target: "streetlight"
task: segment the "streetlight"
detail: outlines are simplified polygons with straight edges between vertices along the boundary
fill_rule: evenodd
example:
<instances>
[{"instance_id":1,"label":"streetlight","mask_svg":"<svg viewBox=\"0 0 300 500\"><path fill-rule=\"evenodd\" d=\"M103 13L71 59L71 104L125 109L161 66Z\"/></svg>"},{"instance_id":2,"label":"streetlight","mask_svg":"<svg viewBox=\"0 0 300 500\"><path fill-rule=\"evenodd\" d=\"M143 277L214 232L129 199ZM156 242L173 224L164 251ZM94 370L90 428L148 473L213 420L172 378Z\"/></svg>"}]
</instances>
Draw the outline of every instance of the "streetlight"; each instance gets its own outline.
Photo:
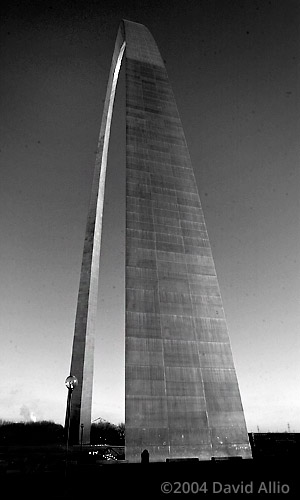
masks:
<instances>
[{"instance_id":1,"label":"streetlight","mask_svg":"<svg viewBox=\"0 0 300 500\"><path fill-rule=\"evenodd\" d=\"M66 378L65 383L66 386L68 390L67 409L66 413L65 426L65 432L67 445L67 449L68 451L69 439L70 419L70 415L71 403L72 393L74 389L78 384L78 380L75 376L71 375Z\"/></svg>"}]
</instances>

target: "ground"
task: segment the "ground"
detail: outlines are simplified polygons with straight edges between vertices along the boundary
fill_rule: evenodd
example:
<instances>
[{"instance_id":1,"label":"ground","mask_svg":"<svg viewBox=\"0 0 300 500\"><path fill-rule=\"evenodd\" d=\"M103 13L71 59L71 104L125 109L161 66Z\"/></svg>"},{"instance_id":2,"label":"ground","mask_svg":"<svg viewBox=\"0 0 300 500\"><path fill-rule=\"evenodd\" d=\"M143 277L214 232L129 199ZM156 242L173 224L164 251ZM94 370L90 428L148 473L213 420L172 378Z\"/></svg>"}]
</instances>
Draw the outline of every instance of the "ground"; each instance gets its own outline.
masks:
<instances>
[{"instance_id":1,"label":"ground","mask_svg":"<svg viewBox=\"0 0 300 500\"><path fill-rule=\"evenodd\" d=\"M186 498L186 496L210 498L220 497L231 498L253 497L263 499L265 494L270 498L299 498L300 490L295 469L297 449L293 447L293 452L284 454L282 457L269 454L258 456L251 460L245 460L236 458L227 460L215 460L204 462L186 460L165 463L131 464L125 462L120 451L121 460L103 461L99 447L92 448L99 453L91 453L92 447L81 450L79 447L67 450L64 446L0 447L0 469L1 499L30 498L48 499L54 500L58 499L113 498L152 498Z\"/></svg>"}]
</instances>

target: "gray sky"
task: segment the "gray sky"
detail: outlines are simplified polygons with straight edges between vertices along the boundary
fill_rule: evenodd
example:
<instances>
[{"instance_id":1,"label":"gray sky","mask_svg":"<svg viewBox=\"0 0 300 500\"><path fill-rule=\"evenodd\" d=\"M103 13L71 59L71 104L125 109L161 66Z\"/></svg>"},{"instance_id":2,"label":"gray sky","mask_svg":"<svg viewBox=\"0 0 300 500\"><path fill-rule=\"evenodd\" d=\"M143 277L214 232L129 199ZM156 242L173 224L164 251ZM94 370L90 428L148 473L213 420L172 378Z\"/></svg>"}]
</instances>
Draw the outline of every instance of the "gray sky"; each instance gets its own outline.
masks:
<instances>
[{"instance_id":1,"label":"gray sky","mask_svg":"<svg viewBox=\"0 0 300 500\"><path fill-rule=\"evenodd\" d=\"M299 9L297 1L234 0L91 2L19 2L11 0L1 20L1 62L0 291L0 418L22 420L24 415L63 422L66 402L64 382L69 370L85 222L104 97L116 33L122 17L143 23L150 29L165 60L188 142L210 238L226 314L248 430L287 430L287 424L299 433L299 284L299 99L298 95L299 41ZM93 419L100 416L117 423L124 420L124 202L125 132L124 75L122 70L114 115L105 208L104 240L96 347Z\"/></svg>"}]
</instances>

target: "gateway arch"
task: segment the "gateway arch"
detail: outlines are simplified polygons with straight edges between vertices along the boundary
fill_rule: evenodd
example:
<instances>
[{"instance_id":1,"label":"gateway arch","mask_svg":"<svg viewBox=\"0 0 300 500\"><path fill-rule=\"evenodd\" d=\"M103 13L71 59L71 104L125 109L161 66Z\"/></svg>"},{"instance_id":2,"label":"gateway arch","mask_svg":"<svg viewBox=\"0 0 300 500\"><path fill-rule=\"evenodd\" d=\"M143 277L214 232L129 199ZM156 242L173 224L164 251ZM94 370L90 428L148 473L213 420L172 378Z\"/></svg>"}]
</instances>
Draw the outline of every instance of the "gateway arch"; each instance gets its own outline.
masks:
<instances>
[{"instance_id":1,"label":"gateway arch","mask_svg":"<svg viewBox=\"0 0 300 500\"><path fill-rule=\"evenodd\" d=\"M113 105L120 66L124 55L126 66L126 182L125 359L125 403L126 459L131 462L140 461L141 451L148 449L151 461L164 461L168 458L198 458L203 461L214 457L240 456L247 458L252 457L217 277L194 174L180 118L164 64L156 44L148 29L143 25L123 20L118 31L107 88L102 120L86 229L77 307L70 374L77 377L78 385L73 392L70 411L70 439L73 444L79 443L81 423L83 425L83 442L88 444L90 437L95 327L106 167Z\"/></svg>"}]
</instances>

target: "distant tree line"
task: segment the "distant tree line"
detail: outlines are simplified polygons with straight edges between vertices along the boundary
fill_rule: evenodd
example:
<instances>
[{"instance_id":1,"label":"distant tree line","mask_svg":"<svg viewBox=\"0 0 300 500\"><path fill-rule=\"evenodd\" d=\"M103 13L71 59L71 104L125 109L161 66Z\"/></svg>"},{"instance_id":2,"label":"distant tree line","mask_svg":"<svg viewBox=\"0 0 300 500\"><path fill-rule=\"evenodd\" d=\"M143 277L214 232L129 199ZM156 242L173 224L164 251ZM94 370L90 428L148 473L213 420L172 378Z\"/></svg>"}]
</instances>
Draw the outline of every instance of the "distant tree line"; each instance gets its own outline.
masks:
<instances>
[{"instance_id":1,"label":"distant tree line","mask_svg":"<svg viewBox=\"0 0 300 500\"><path fill-rule=\"evenodd\" d=\"M27 422L17 422L17 423L6 421L0 421L0 445L21 445L30 444L34 445L43 444L62 444L64 441L64 429L62 425L49 421Z\"/></svg>"},{"instance_id":2,"label":"distant tree line","mask_svg":"<svg viewBox=\"0 0 300 500\"><path fill-rule=\"evenodd\" d=\"M108 422L101 422L101 421L97 423L93 423L91 427L91 444L106 444L123 446L125 443L125 424L122 423L118 425L115 425Z\"/></svg>"},{"instance_id":3,"label":"distant tree line","mask_svg":"<svg viewBox=\"0 0 300 500\"><path fill-rule=\"evenodd\" d=\"M63 444L65 440L64 433L64 428L62 425L49 421L27 422L12 422L0 420L0 446L11 445L20 445L59 444ZM92 423L91 430L91 444L95 444L124 445L125 441L125 426L123 423L116 425L106 422Z\"/></svg>"}]
</instances>

